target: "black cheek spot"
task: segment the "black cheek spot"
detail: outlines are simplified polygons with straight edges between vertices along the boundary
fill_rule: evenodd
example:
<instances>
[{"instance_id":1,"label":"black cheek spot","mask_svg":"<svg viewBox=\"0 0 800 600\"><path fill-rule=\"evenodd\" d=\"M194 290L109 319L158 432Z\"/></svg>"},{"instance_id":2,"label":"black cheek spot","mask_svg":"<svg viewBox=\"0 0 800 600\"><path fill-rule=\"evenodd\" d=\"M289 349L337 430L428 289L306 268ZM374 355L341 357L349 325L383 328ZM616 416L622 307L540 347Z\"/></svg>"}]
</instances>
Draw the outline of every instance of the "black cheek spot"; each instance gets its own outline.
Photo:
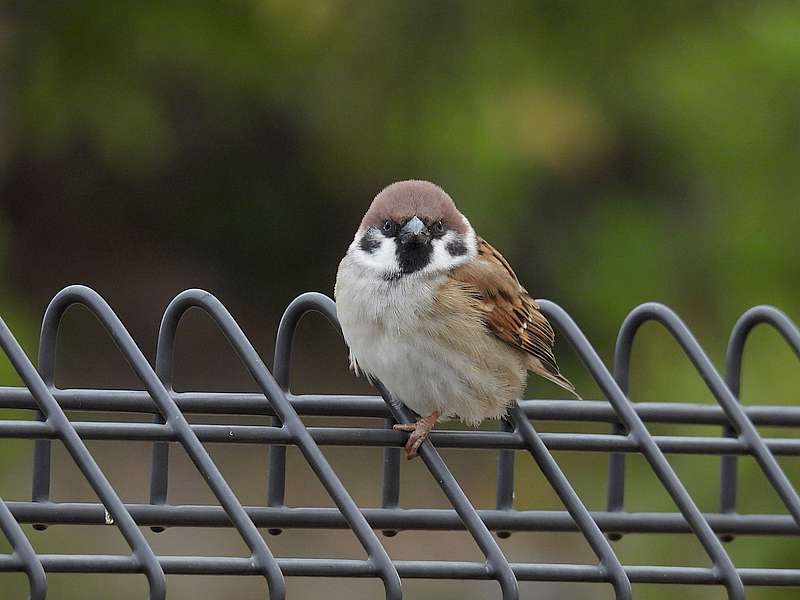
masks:
<instances>
[{"instance_id":1,"label":"black cheek spot","mask_svg":"<svg viewBox=\"0 0 800 600\"><path fill-rule=\"evenodd\" d=\"M446 249L451 256L464 256L467 252L467 247L461 239L457 239L447 242Z\"/></svg>"},{"instance_id":2,"label":"black cheek spot","mask_svg":"<svg viewBox=\"0 0 800 600\"><path fill-rule=\"evenodd\" d=\"M373 254L380 246L380 242L372 237L372 236L368 231L361 239L359 243L359 247L365 252L369 254Z\"/></svg>"}]
</instances>

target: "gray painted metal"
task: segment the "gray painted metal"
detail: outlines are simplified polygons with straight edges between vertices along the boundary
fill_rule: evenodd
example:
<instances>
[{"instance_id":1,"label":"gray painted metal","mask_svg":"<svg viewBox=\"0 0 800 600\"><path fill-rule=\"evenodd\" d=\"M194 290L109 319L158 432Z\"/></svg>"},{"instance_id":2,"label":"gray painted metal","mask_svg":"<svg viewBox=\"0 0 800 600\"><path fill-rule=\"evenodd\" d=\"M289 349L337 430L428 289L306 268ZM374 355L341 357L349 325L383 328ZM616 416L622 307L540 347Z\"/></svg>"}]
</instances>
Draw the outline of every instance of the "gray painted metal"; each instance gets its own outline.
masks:
<instances>
[{"instance_id":1,"label":"gray painted metal","mask_svg":"<svg viewBox=\"0 0 800 600\"><path fill-rule=\"evenodd\" d=\"M400 507L400 449L407 435L391 430L394 422L411 422L414 414L392 401L387 391L376 381L378 396L293 395L289 389L291 350L297 324L308 311L319 312L338 328L333 301L318 293L302 294L288 306L278 329L272 374L225 307L207 291L189 290L178 295L166 309L159 333L155 366L151 366L109 306L90 288L70 285L53 299L43 318L37 371L0 319L0 345L23 380L24 387L0 387L0 407L33 410L33 420L0 420L0 438L34 439L32 501L0 501L0 528L15 552L0 557L0 571L24 571L30 583L30 597L39 600L47 595L46 573L141 573L148 578L150 599L166 598L165 574L258 575L266 579L269 598L284 599L286 576L363 577L382 579L387 600L402 599L401 578L494 579L504 600L519 599L518 581L605 582L612 586L616 599L631 599L633 583L722 585L731 599L744 599L744 585L800 586L800 569L737 568L721 543L738 535L800 536L800 497L774 457L800 455L799 439L761 437L756 425L800 427L800 406L742 406L738 401L744 344L752 328L763 322L775 328L800 358L800 329L784 314L769 306L756 307L745 313L733 328L723 377L717 372L685 324L667 306L651 303L636 308L621 325L612 375L574 321L558 305L540 300L543 311L574 348L609 401L531 400L521 401L495 431L443 431L433 433L420 450L421 459L453 509L404 509ZM145 387L144 391L55 388L54 376L57 332L65 310L80 303L96 315ZM202 309L219 327L260 388L260 393L175 392L172 388L172 357L178 325L186 310ZM636 332L644 322L657 321L670 332L712 392L718 404L631 402L627 395L630 359ZM84 440L145 440L153 443L149 504L123 504L86 449ZM133 553L129 556L36 554L19 524L30 524L39 529L58 524L108 525L109 520L120 528ZM609 541L634 533L682 533L695 535L713 562L711 568L622 565ZM509 563L491 532L504 539L516 531L580 531L598 558L597 565ZM234 527L250 549L250 557L156 556L138 528L148 526L155 531L182 526ZM375 534L378 529L388 537L404 530L460 530L469 532L485 557L485 562L392 560ZM270 454L264 506L242 506L202 445L208 443L264 444ZM351 529L368 554L365 560L274 558L258 527L278 535L284 528ZM320 450L320 445L384 447L381 507L358 507ZM471 504L436 448L476 448L497 452L496 509L479 511ZM608 510L589 511L556 462L553 451L609 452ZM669 453L721 456L720 513L702 513L664 456ZM624 509L625 455L642 454L678 508L678 513L631 513ZM788 514L736 514L736 455L753 456L787 509ZM527 450L565 506L566 511L516 511L513 506L515 450ZM168 501L169 444L181 444L220 502L219 506L170 505ZM51 439L63 442L103 504L51 502ZM335 508L286 507L286 447L296 445L335 503ZM612 426L609 434L537 433L532 420L604 422ZM719 424L723 436L651 436L646 423ZM233 414L271 417L270 425L200 425L187 422L187 414ZM383 418L382 427L305 427L299 415ZM151 414L154 422L70 421L66 414L67 410Z\"/></svg>"}]
</instances>

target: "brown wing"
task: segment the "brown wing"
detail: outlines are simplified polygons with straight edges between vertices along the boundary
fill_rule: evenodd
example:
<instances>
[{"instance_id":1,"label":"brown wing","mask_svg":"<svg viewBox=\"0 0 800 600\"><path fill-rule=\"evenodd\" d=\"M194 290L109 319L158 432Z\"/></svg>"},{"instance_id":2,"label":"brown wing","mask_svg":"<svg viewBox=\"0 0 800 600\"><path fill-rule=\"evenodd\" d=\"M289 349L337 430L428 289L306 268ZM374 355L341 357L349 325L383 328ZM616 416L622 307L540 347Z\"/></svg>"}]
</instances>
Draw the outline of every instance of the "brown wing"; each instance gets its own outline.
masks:
<instances>
[{"instance_id":1,"label":"brown wing","mask_svg":"<svg viewBox=\"0 0 800 600\"><path fill-rule=\"evenodd\" d=\"M478 255L477 259L453 271L450 277L469 286L480 301L487 327L501 340L531 355L530 369L573 393L576 388L561 374L553 353L553 346L555 338L553 328L541 312L537 303L521 285L511 266L501 254L483 239L478 238Z\"/></svg>"}]
</instances>

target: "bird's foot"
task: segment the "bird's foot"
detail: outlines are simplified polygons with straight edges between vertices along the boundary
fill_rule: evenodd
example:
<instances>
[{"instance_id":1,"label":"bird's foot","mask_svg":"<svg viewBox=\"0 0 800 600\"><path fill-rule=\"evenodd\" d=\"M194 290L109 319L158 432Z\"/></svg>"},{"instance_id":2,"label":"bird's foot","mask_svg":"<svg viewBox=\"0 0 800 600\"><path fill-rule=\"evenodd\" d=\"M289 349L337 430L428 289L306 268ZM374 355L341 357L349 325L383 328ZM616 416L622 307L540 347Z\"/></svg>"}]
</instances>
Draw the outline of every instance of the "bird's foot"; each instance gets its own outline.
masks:
<instances>
[{"instance_id":1,"label":"bird's foot","mask_svg":"<svg viewBox=\"0 0 800 600\"><path fill-rule=\"evenodd\" d=\"M420 418L414 424L394 424L393 430L409 432L410 434L405 446L406 456L409 460L417 456L418 449L425 440L430 432L434 427L440 415L440 411L436 411L425 417Z\"/></svg>"}]
</instances>

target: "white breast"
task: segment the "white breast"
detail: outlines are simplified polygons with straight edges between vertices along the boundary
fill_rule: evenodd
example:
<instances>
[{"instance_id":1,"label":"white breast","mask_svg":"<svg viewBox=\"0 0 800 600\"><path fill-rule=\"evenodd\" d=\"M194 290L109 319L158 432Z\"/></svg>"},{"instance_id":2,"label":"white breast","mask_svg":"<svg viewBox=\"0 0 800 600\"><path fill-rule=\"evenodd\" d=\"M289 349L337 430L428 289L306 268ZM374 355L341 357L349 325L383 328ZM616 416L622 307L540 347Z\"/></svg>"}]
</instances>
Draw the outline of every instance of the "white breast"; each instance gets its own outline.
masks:
<instances>
[{"instance_id":1,"label":"white breast","mask_svg":"<svg viewBox=\"0 0 800 600\"><path fill-rule=\"evenodd\" d=\"M365 273L361 267L346 256L340 265L336 285L337 311L345 339L360 369L367 374L378 378L387 388L395 400L401 401L420 415L427 415L437 410L445 417L456 416L471 424L476 424L486 417L498 417L504 412L508 404L518 398L519 388L508 390L505 380L498 382L498 373L507 369L508 365L487 364L487 355L490 362L503 360L493 345L499 343L491 336L482 336L474 355L454 351L441 334L442 323L433 310L435 291L444 283L446 275L430 277L404 277L398 280L388 281ZM515 365L517 372L522 367Z\"/></svg>"}]
</instances>

